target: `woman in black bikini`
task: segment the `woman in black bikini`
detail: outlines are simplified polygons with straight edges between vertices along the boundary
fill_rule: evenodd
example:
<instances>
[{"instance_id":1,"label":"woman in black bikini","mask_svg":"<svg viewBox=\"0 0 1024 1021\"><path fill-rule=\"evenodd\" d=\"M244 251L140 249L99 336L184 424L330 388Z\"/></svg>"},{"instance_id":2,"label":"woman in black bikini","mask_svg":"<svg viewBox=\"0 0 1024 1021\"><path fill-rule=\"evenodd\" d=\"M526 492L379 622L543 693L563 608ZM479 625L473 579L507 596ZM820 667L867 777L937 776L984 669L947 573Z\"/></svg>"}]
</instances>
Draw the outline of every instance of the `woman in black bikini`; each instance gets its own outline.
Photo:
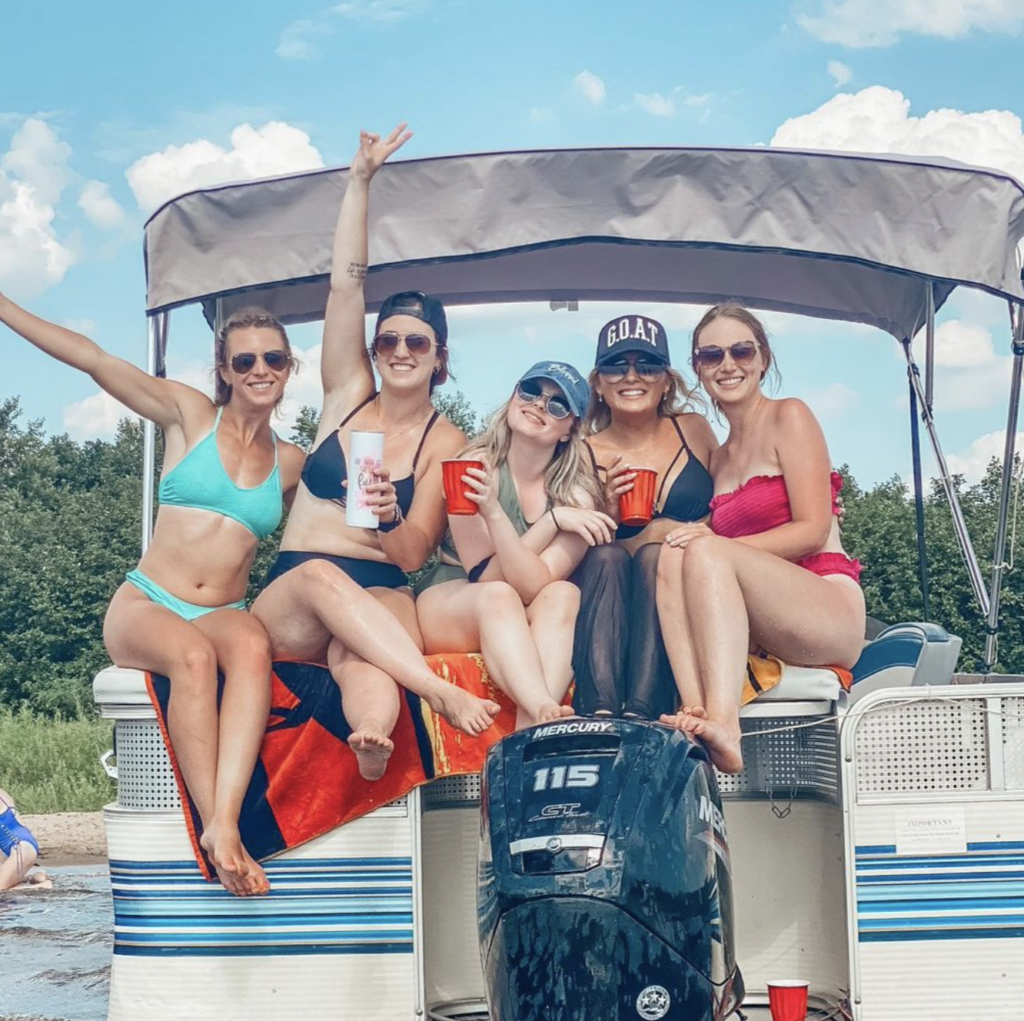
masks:
<instances>
[{"instance_id":1,"label":"woman in black bikini","mask_svg":"<svg viewBox=\"0 0 1024 1021\"><path fill-rule=\"evenodd\" d=\"M644 527L619 525L614 543L591 549L573 578L581 588L581 607L577 620L573 659L576 682L575 707L582 713L653 719L676 708L677 696L660 629L656 604L657 563L665 536L680 522L705 518L714 487L706 466L718 443L705 416L688 410L693 397L681 374L671 368L666 333L661 324L643 315L618 316L600 330L595 368L590 377L593 394L585 425L592 432L587 441L605 485L605 511L619 522L619 497L633 488L633 467L651 467L659 473L654 518Z\"/></svg>"},{"instance_id":2,"label":"woman in black bikini","mask_svg":"<svg viewBox=\"0 0 1024 1021\"><path fill-rule=\"evenodd\" d=\"M458 728L474 736L489 727L498 707L437 678L423 659L413 600L404 573L419 568L436 548L447 525L439 462L465 446L465 435L434 409L429 395L448 375L447 323L441 302L415 291L392 295L380 308L371 351L366 350L363 286L368 258L367 225L369 186L375 172L410 136L403 123L384 139L364 132L350 170L336 232L322 352L323 411L314 449L307 459L279 554L252 609L270 634L275 657L327 663L342 691L344 712L353 732L349 740L365 779L381 777L393 747L389 737L400 709L396 681L420 696ZM352 429L384 432L384 464L369 492L379 529L346 526L344 507L348 490L347 450ZM377 392L374 367L382 380Z\"/></svg>"}]
</instances>

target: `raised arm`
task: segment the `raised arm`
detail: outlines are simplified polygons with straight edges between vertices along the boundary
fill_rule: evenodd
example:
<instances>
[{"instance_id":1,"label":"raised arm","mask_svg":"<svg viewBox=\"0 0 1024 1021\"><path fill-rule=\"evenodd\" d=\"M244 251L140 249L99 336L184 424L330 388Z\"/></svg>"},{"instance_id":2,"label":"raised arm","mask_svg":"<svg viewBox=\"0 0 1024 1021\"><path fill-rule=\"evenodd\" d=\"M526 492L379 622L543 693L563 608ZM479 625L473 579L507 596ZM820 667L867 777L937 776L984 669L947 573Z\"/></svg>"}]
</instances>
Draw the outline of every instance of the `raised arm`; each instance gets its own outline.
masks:
<instances>
[{"instance_id":1,"label":"raised arm","mask_svg":"<svg viewBox=\"0 0 1024 1021\"><path fill-rule=\"evenodd\" d=\"M107 353L94 342L81 334L35 316L0 294L0 321L37 348L59 361L87 374L105 391L139 415L155 422L163 428L181 424L184 406L196 402L204 402L208 407L211 401L198 391L181 383L154 377L128 362Z\"/></svg>"},{"instance_id":2,"label":"raised arm","mask_svg":"<svg viewBox=\"0 0 1024 1021\"><path fill-rule=\"evenodd\" d=\"M403 122L385 138L364 131L360 133L360 146L352 162L335 232L329 293L324 324L321 370L325 400L340 397L343 403L350 404L369 393L373 386L373 373L365 342L365 306L363 290L368 260L367 220L370 183L375 173L390 155L403 145L411 136Z\"/></svg>"}]
</instances>

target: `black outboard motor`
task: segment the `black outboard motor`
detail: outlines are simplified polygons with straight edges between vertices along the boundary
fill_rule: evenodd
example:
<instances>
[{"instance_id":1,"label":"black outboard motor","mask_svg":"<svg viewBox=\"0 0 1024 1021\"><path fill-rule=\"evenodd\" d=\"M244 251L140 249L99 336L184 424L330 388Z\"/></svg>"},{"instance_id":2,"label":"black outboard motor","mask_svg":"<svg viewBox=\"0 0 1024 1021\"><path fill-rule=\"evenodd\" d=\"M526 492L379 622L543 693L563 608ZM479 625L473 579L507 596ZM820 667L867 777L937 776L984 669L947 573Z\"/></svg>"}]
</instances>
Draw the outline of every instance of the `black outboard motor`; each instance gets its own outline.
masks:
<instances>
[{"instance_id":1,"label":"black outboard motor","mask_svg":"<svg viewBox=\"0 0 1024 1021\"><path fill-rule=\"evenodd\" d=\"M731 878L725 825L713 771L700 747L682 733L661 726L615 720L569 719L524 730L492 748L484 772L478 911L481 950L492 1021L721 1021L740 1004L744 988L734 960Z\"/></svg>"}]
</instances>

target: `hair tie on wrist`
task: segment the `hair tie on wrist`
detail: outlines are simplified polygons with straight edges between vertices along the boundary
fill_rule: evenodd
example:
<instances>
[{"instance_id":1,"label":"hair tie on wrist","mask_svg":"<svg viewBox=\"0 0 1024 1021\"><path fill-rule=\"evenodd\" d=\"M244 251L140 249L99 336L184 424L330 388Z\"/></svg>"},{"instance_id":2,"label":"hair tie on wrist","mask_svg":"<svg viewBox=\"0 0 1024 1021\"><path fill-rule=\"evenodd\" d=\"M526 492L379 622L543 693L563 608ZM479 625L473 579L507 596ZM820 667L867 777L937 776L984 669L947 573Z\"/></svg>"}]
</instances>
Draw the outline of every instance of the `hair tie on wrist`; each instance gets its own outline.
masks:
<instances>
[{"instance_id":1,"label":"hair tie on wrist","mask_svg":"<svg viewBox=\"0 0 1024 1021\"><path fill-rule=\"evenodd\" d=\"M404 516L400 505L396 501L395 508L395 515L391 522L379 522L377 530L382 533L390 532L400 526L404 521Z\"/></svg>"},{"instance_id":2,"label":"hair tie on wrist","mask_svg":"<svg viewBox=\"0 0 1024 1021\"><path fill-rule=\"evenodd\" d=\"M554 508L550 508L549 512L552 518L552 520L556 527L556 529L560 531L561 529L554 512Z\"/></svg>"}]
</instances>

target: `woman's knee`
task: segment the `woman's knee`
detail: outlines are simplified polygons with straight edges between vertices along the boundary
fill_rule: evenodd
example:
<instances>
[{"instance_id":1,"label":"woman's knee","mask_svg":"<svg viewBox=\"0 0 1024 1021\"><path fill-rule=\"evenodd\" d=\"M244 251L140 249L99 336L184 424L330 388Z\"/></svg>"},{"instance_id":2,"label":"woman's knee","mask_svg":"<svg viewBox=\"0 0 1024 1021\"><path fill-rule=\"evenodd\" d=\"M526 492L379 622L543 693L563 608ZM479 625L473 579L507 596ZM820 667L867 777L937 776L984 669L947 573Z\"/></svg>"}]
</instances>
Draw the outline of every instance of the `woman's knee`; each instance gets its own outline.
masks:
<instances>
[{"instance_id":1,"label":"woman's knee","mask_svg":"<svg viewBox=\"0 0 1024 1021\"><path fill-rule=\"evenodd\" d=\"M172 685L180 687L186 685L193 688L215 687L217 677L218 661L216 651L212 643L197 632L196 637L178 650L177 660L172 676Z\"/></svg>"},{"instance_id":2,"label":"woman's knee","mask_svg":"<svg viewBox=\"0 0 1024 1021\"><path fill-rule=\"evenodd\" d=\"M270 671L272 660L272 647L270 638L266 631L256 620L252 620L251 625L239 629L222 650L220 658L222 667L227 671L240 672L255 676L262 676Z\"/></svg>"},{"instance_id":3,"label":"woman's knee","mask_svg":"<svg viewBox=\"0 0 1024 1021\"><path fill-rule=\"evenodd\" d=\"M474 586L478 610L484 615L492 615L523 610L523 602L517 591L508 583L503 581L479 582Z\"/></svg>"},{"instance_id":4,"label":"woman's knee","mask_svg":"<svg viewBox=\"0 0 1024 1021\"><path fill-rule=\"evenodd\" d=\"M542 607L546 617L554 614L559 615L570 621L575 619L580 607L581 598L580 591L577 586L568 581L556 581L550 583L542 589L531 605L531 611Z\"/></svg>"},{"instance_id":5,"label":"woman's knee","mask_svg":"<svg viewBox=\"0 0 1024 1021\"><path fill-rule=\"evenodd\" d=\"M691 541L684 550L678 550L681 555L681 568L684 580L690 578L703 580L710 574L717 574L727 565L731 541L715 535L702 535Z\"/></svg>"}]
</instances>

